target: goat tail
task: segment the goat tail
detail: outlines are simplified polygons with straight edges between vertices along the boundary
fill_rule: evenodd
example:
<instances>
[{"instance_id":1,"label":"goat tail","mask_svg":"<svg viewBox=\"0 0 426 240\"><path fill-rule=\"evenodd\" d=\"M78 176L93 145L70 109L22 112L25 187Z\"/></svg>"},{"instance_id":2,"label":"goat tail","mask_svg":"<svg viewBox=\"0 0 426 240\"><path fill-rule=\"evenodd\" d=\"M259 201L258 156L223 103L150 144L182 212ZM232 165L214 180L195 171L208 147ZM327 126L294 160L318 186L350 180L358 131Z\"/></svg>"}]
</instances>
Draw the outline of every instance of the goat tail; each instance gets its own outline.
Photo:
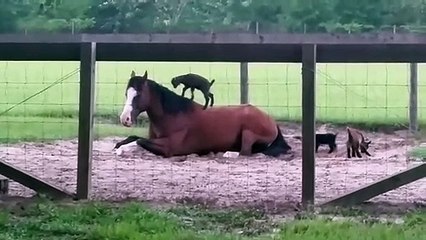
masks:
<instances>
[{"instance_id":1,"label":"goat tail","mask_svg":"<svg viewBox=\"0 0 426 240\"><path fill-rule=\"evenodd\" d=\"M215 79L212 79L210 83L210 86L212 86L215 81Z\"/></svg>"},{"instance_id":2,"label":"goat tail","mask_svg":"<svg viewBox=\"0 0 426 240\"><path fill-rule=\"evenodd\" d=\"M346 127L347 132L348 134L348 138L349 142L353 142L353 137L351 131L352 130L348 127Z\"/></svg>"}]
</instances>

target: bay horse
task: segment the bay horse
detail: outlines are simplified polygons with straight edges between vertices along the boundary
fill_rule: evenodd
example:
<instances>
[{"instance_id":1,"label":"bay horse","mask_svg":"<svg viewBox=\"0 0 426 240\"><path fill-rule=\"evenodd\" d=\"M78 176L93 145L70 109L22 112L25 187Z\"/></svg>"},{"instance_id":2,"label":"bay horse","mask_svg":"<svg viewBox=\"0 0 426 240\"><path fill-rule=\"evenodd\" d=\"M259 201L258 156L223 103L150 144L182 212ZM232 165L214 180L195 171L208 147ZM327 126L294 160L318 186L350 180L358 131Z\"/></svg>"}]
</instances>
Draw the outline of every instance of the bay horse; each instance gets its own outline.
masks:
<instances>
[{"instance_id":1,"label":"bay horse","mask_svg":"<svg viewBox=\"0 0 426 240\"><path fill-rule=\"evenodd\" d=\"M137 120L139 114L146 111L150 122L148 138L141 137L133 135L117 143L113 149L116 149L123 145L136 141L137 145L156 155L167 157L187 155L192 154L205 155L211 153L234 151L239 151L240 155L250 155L256 153L262 153L266 155L276 157L282 154L286 154L291 148L285 140L275 120L256 107L248 104L243 105L214 107L204 110L202 105L175 93L167 88L148 78L148 74L146 70L143 76L136 76L133 71L126 87L125 95L126 99L120 118L120 123L126 127L131 127Z\"/></svg>"}]
</instances>

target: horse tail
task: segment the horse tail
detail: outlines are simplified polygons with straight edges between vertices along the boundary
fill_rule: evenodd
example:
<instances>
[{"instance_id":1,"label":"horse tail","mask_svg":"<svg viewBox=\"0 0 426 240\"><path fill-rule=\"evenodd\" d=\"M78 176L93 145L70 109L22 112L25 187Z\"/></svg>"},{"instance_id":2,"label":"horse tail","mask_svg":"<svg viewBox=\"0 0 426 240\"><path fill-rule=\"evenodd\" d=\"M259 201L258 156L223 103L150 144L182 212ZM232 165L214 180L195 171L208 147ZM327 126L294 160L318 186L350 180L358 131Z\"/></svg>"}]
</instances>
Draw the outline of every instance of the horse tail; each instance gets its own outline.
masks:
<instances>
[{"instance_id":1,"label":"horse tail","mask_svg":"<svg viewBox=\"0 0 426 240\"><path fill-rule=\"evenodd\" d=\"M215 79L212 79L210 83L210 86L212 86L215 81Z\"/></svg>"},{"instance_id":2,"label":"horse tail","mask_svg":"<svg viewBox=\"0 0 426 240\"><path fill-rule=\"evenodd\" d=\"M262 153L268 156L278 157L280 154L284 154L288 152L288 151L292 149L285 140L282 134L281 130L278 125L276 126L278 131L277 136L275 139Z\"/></svg>"}]
</instances>

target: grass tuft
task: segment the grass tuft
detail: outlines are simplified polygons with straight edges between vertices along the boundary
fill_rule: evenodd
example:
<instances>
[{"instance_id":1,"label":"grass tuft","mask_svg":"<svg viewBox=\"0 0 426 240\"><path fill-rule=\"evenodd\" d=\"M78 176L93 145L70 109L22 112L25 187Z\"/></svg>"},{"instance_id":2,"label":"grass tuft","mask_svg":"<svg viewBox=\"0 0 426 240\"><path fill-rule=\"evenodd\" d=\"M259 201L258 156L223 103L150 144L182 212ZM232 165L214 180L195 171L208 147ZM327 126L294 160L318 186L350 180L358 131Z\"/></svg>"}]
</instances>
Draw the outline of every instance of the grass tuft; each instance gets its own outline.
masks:
<instances>
[{"instance_id":1,"label":"grass tuft","mask_svg":"<svg viewBox=\"0 0 426 240\"><path fill-rule=\"evenodd\" d=\"M314 220L303 220L286 224L282 227L279 235L279 239L317 240L325 240L329 239L342 240L353 240L366 239L379 240L381 239L396 240L402 239L407 240L415 240L422 239L423 233L420 232L425 230L425 228L422 224L417 224L411 228L407 228L406 224L402 225L381 223L371 223L367 224L353 221L337 221L316 219Z\"/></svg>"},{"instance_id":2,"label":"grass tuft","mask_svg":"<svg viewBox=\"0 0 426 240\"><path fill-rule=\"evenodd\" d=\"M422 161L426 161L426 147L417 147L412 149L408 152L409 156L416 158L422 159Z\"/></svg>"},{"instance_id":3,"label":"grass tuft","mask_svg":"<svg viewBox=\"0 0 426 240\"><path fill-rule=\"evenodd\" d=\"M192 207L185 207L173 208L167 211L167 212L179 217L187 226L195 230L204 231L237 232L244 236L254 236L265 233L271 230L274 224L270 220L262 211L254 209L242 209L210 210L200 207L190 206Z\"/></svg>"}]
</instances>

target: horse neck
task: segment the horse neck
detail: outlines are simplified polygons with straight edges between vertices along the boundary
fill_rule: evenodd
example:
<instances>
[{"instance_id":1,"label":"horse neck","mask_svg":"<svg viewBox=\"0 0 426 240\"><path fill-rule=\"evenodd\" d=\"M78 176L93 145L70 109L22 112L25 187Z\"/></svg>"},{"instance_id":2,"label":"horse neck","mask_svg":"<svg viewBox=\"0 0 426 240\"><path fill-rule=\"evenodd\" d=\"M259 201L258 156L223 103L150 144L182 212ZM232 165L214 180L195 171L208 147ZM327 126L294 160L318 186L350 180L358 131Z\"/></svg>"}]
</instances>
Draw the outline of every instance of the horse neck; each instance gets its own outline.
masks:
<instances>
[{"instance_id":1,"label":"horse neck","mask_svg":"<svg viewBox=\"0 0 426 240\"><path fill-rule=\"evenodd\" d=\"M155 123L163 122L164 118L165 120L167 116L164 111L161 105L158 101L152 101L152 102L146 111L150 121L155 125L157 124Z\"/></svg>"},{"instance_id":2,"label":"horse neck","mask_svg":"<svg viewBox=\"0 0 426 240\"><path fill-rule=\"evenodd\" d=\"M163 108L161 103L160 98L157 94L153 94L148 108L146 112L147 112L148 115L150 120L153 124L158 126L163 125L169 125L169 122L172 121L171 125L176 125L176 116L174 115L168 114ZM188 114L179 114L180 116L179 118L188 116L200 111L203 111L203 105L199 104L200 103L193 102L192 108L192 114L186 115Z\"/></svg>"},{"instance_id":3,"label":"horse neck","mask_svg":"<svg viewBox=\"0 0 426 240\"><path fill-rule=\"evenodd\" d=\"M158 127L162 127L159 125L168 125L168 122L171 116L167 113L164 110L160 101L159 96L155 95L152 95L148 109L146 111L150 121L155 125Z\"/></svg>"}]
</instances>

